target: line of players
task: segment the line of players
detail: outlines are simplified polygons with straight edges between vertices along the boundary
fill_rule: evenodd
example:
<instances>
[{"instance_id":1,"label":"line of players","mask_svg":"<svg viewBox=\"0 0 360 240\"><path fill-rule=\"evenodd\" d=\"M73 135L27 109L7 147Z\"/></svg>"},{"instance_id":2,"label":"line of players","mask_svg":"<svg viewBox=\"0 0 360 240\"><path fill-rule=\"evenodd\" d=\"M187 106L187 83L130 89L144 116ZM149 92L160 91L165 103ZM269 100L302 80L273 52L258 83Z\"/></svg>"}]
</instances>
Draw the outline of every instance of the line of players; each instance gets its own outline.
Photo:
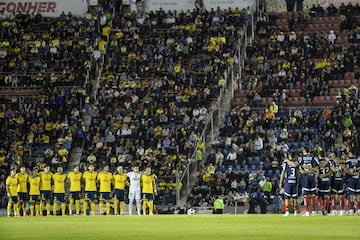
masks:
<instances>
[{"instance_id":1,"label":"line of players","mask_svg":"<svg viewBox=\"0 0 360 240\"><path fill-rule=\"evenodd\" d=\"M286 160L282 163L282 172L280 178L279 185L280 189L284 186L285 212L284 216L289 216L289 203L292 198L294 205L294 215L298 214L298 187L301 182L305 211L304 216L310 216L310 205L312 215L316 215L316 204L325 216L331 208L330 214L335 216L338 212L340 216L345 213L346 193L348 198L348 211L349 215L354 215L355 211L355 202L358 215L360 215L360 158L355 156L352 151L348 151L346 155L342 158L338 158L334 153L330 153L327 158L322 150L317 157L309 153L309 148L305 147L298 158L294 152L291 152ZM337 211L337 205L339 205L339 211Z\"/></svg>"},{"instance_id":2,"label":"line of players","mask_svg":"<svg viewBox=\"0 0 360 240\"><path fill-rule=\"evenodd\" d=\"M7 207L8 216L21 216L26 216L27 212L26 206L29 202L31 216L42 216L44 207L47 216L51 215L51 202L53 202L53 215L56 215L59 202L62 214L65 215L66 203L65 199L66 183L70 183L69 192L69 215L75 214L80 215L79 213L95 215L95 205L98 200L99 204L100 214L103 215L103 208L105 203L106 215L110 215L111 202L113 202L114 214L124 214L124 208L125 204L124 199L125 188L129 185L129 215L133 215L133 204L136 203L137 214L141 215L141 194L143 202L142 209L144 214L152 215L154 206L154 197L157 193L156 186L156 175L151 172L151 168L147 167L143 173L139 172L139 166L134 166L130 172L125 172L123 167L119 166L114 174L111 173L108 166L105 166L97 173L93 165L89 165L87 171L81 173L78 166L74 167L73 171L67 174L63 172L63 167L58 167L56 172L52 173L48 165L39 174L37 169L31 170L28 175L26 167L21 167L19 173L13 168L6 180L6 189L9 199ZM83 202L82 213L80 207L81 198ZM88 209L90 205L90 212Z\"/></svg>"}]
</instances>

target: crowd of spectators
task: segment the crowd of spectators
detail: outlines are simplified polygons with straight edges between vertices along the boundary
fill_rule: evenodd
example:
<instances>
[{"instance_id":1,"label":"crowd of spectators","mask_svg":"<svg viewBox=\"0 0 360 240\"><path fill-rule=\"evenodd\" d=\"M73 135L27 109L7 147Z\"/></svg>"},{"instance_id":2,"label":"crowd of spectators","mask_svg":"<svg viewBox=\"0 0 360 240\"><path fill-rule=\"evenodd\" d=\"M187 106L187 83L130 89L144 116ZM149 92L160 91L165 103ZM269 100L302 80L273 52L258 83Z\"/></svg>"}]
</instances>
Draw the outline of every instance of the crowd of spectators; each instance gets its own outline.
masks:
<instances>
[{"instance_id":1,"label":"crowd of spectators","mask_svg":"<svg viewBox=\"0 0 360 240\"><path fill-rule=\"evenodd\" d=\"M247 10L231 9L222 10L218 9L197 9L179 12L173 11L165 12L161 9L155 12L142 13L130 12L117 13L109 18L100 16L100 29L104 45L100 50L104 62L97 92L97 99L90 99L91 105L88 110L93 120L84 140L85 146L80 166L84 170L89 163L94 164L98 168L106 164L113 170L120 165L128 169L137 164L142 169L149 165L158 177L158 187L160 191L156 204L171 203L175 205L176 175L182 175L193 154L196 147L200 143L200 136L208 119L208 115L212 110L212 104L216 99L224 86L224 73L228 65L235 61L234 57L239 34L248 21L249 16Z\"/></svg>"},{"instance_id":2,"label":"crowd of spectators","mask_svg":"<svg viewBox=\"0 0 360 240\"><path fill-rule=\"evenodd\" d=\"M41 170L45 165L51 165L53 169L58 165L66 166L73 145L81 146L85 150L80 165L83 171L90 162L99 168L108 163L113 171L119 164L129 169L132 165L146 166L151 165L157 175L160 195L167 196L160 200L175 203L176 173L182 173L199 142L199 138L211 110L211 102L217 98L224 85L224 71L234 61L235 47L241 28L251 22L247 10L229 9L223 10L217 9L209 11L202 9L166 13L162 10L148 13L122 12L113 16L108 13L95 15L88 13L82 18L63 13L57 18L48 18L32 14L17 14L1 19L0 60L1 86L15 91L31 87L40 89L39 95L5 99L0 111L1 129L1 190L5 190L4 181L9 169L24 165L30 169L36 167ZM96 91L86 77L95 76L104 59L101 78ZM90 129L84 129L81 116L83 110L92 116ZM93 89L97 92L98 99L90 98ZM6 194L2 194L4 202Z\"/></svg>"},{"instance_id":3,"label":"crowd of spectators","mask_svg":"<svg viewBox=\"0 0 360 240\"><path fill-rule=\"evenodd\" d=\"M200 173L198 182L187 199L188 206L208 207L212 205L214 200L219 197L223 199L226 206L235 206L249 204L254 201L260 206L262 214L266 212L264 206L278 199L278 184L282 161L287 157L288 152L293 151L299 152L302 147L308 146L315 155L321 150L328 152L334 152L341 157L341 152L349 148L356 149L358 156L360 153L359 148L360 114L358 86L347 86L341 89L337 103L330 107L291 107L291 101L286 106L287 96L283 93L290 89L301 86L301 96L308 98L309 104L314 96L325 96L329 94L329 80L342 80L345 74L354 72L353 79L359 79L359 46L353 46L350 42L337 45L325 36L310 32L305 29L299 34L294 31L285 33L275 29L269 34L258 33L252 46L248 47L245 62L245 73L240 81L241 91L248 91L248 104L234 107L225 117L223 124L220 128L218 139L213 143L211 154L207 157L205 166ZM262 109L260 104L262 97L270 97L273 101ZM339 146L337 139L342 139L343 144ZM316 15L312 21L316 22Z\"/></svg>"},{"instance_id":4,"label":"crowd of spectators","mask_svg":"<svg viewBox=\"0 0 360 240\"><path fill-rule=\"evenodd\" d=\"M87 72L91 70L91 55L97 46L97 15L88 14L81 18L63 13L57 18L51 18L43 17L39 14L23 14L19 13L0 20L0 85L3 90L10 89L9 95L31 88L40 90L29 95L9 97L2 94L0 110L0 134L1 198L1 207L6 202L5 181L10 169L24 166L30 169L34 168L43 169L45 165L50 165L53 171L60 165L66 168L73 146L80 144L77 134L83 127L81 119L81 112L85 102L86 90L90 88L86 83Z\"/></svg>"},{"instance_id":5,"label":"crowd of spectators","mask_svg":"<svg viewBox=\"0 0 360 240\"><path fill-rule=\"evenodd\" d=\"M66 164L73 145L83 146L82 171L91 163L98 168L108 164L113 171L119 164L127 168L137 164L141 169L150 165L159 178L158 182L161 202L175 202L176 175L181 174L190 160L197 145L201 144L199 138L208 119L208 114L212 109L212 102L224 88L224 73L228 65L236 62L235 53L238 37L244 26L251 23L248 11L236 9L199 9L177 12L160 11L146 13L124 12L112 14L87 15L81 18L63 13L56 20L34 15L18 14L1 20L0 59L0 85L16 87L37 86L44 90L40 96L15 98L1 106L0 114L1 128L0 154L1 174L0 188L4 190L4 182L8 168L23 165L41 168L47 164L53 165ZM282 159L290 149L309 145L314 149L335 150L335 138L341 133L347 142L358 146L358 121L358 95L356 87L344 90L336 108L282 110L282 90L301 84L303 94L311 103L312 96L327 95L327 81L343 78L346 72L353 72L359 78L359 49L348 45L338 46L325 37L314 34L283 33L274 29L270 34L265 33L266 45L255 43L247 49L245 76L241 81L241 88L250 90L249 104L232 110L226 116L217 141L213 145L213 152L208 156L197 185L193 190L188 200L189 205L200 206L210 206L215 196L223 196L227 205L243 204L251 196L266 198L276 192L277 180ZM92 76L102 63L102 73L97 88L97 99L89 97L93 89L87 82L88 70ZM257 105L256 97L273 97L273 104L267 108L266 113L253 110ZM80 115L83 109L93 118L89 129L84 130ZM41 151L37 158L33 157L35 151ZM97 63L93 69L91 58ZM78 86L73 89L65 86Z\"/></svg>"}]
</instances>

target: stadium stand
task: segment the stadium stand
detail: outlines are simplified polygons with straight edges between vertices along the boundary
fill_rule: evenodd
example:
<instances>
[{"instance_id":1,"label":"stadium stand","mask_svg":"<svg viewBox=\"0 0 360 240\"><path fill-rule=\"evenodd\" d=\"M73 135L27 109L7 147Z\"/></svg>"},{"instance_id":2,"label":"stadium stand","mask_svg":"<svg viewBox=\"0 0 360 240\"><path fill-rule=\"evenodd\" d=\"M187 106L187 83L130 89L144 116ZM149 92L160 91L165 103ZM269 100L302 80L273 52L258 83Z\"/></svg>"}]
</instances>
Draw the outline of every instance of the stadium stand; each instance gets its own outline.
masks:
<instances>
[{"instance_id":1,"label":"stadium stand","mask_svg":"<svg viewBox=\"0 0 360 240\"><path fill-rule=\"evenodd\" d=\"M119 165L129 169L136 164L142 169L149 164L158 177L159 196L156 205L177 204L176 194L178 177L183 174L197 149L205 153L201 135L216 101L225 88L225 73L228 66L234 62L240 32L253 23L248 11L236 9L203 11L196 10L184 12L165 12L161 10L142 14L132 12L89 14L82 18L63 14L55 19L19 14L1 20L0 56L1 138L0 160L1 204L5 204L4 183L8 169L24 164L31 168L35 166L41 168L46 164L67 166L74 145L83 147L80 165L83 171L89 163L94 163L97 169L108 164L112 171ZM226 115L217 137L199 167L199 177L187 200L186 205L208 209L217 196L221 196L227 206L247 205L252 198L265 204L276 196L281 163L286 153L291 150L298 151L305 146L328 151L341 151L336 144L339 135L353 145L359 126L358 90L360 75L359 46L359 12L358 7L349 14L340 9L335 13L329 11L323 15L309 9L309 14L293 13L277 13L262 16L257 23L255 38L246 50L245 67L237 84L239 88L231 102L231 109ZM91 117L91 126L84 133L81 118L84 111ZM266 181L273 186L269 193L258 184ZM97 77L99 81L94 85L90 80ZM295 25L289 24L289 18L294 18ZM354 135L346 135L350 128Z\"/></svg>"},{"instance_id":2,"label":"stadium stand","mask_svg":"<svg viewBox=\"0 0 360 240\"><path fill-rule=\"evenodd\" d=\"M244 73L238 83L239 88L231 102L231 109L224 121L217 140L212 146L212 152L205 161L206 163L199 175L198 181L187 200L188 206L211 206L216 196L221 196L228 207L248 204L255 199L260 206L271 203L277 196L281 162L289 151L300 151L303 147L308 146L315 151L322 149L340 153L345 146L359 147L353 143L358 141L359 121L355 120L359 117L358 85L360 80L358 59L360 47L352 36L360 28L358 6L348 13L325 13L320 16L314 13L312 16L297 12L263 14L257 23L256 34L251 46L247 47ZM262 188L264 181L272 183L270 195ZM350 143L345 135L349 131L354 134ZM334 43L329 37L333 33L337 34ZM289 18L294 18L294 26L289 26ZM346 120L352 119L351 124L343 125ZM338 139L345 139L342 146ZM349 19L358 19L354 22L349 22ZM344 27L343 18L347 19Z\"/></svg>"},{"instance_id":3,"label":"stadium stand","mask_svg":"<svg viewBox=\"0 0 360 240\"><path fill-rule=\"evenodd\" d=\"M236 9L225 12L218 10L209 12L205 11L170 12L166 13L161 10L142 15L131 13L123 15L114 15L111 20L112 28L109 32L105 23L103 27L103 39L108 43L104 56L104 67L100 78L97 103L98 114L94 116L89 138L87 138L82 167L86 166L87 157L91 154L96 155L96 165L110 164L113 169L120 164L128 169L134 165L140 165L140 170L149 164L159 179L160 194L157 199L157 205L176 204L176 174L183 174L196 147L200 143L199 138L208 119L208 115L222 88L222 80L227 64L231 62L236 50L237 31L246 23L237 18L247 13ZM221 23L219 17L224 19Z\"/></svg>"},{"instance_id":4,"label":"stadium stand","mask_svg":"<svg viewBox=\"0 0 360 240\"><path fill-rule=\"evenodd\" d=\"M96 41L96 16L89 14L82 18L73 17L70 13L56 18L49 18L43 17L39 14L17 14L0 20L1 29L0 48L0 65L1 131L1 161L2 181L10 168L17 168L22 165L31 169L35 167L41 169L46 165L50 165L53 170L61 164L65 169L70 158L73 145L77 143L76 131L81 125L81 111L85 101L86 89L90 88L88 81L92 66L91 61L92 50ZM6 198L6 194L2 195L2 204ZM5 191L3 182L1 191Z\"/></svg>"}]
</instances>

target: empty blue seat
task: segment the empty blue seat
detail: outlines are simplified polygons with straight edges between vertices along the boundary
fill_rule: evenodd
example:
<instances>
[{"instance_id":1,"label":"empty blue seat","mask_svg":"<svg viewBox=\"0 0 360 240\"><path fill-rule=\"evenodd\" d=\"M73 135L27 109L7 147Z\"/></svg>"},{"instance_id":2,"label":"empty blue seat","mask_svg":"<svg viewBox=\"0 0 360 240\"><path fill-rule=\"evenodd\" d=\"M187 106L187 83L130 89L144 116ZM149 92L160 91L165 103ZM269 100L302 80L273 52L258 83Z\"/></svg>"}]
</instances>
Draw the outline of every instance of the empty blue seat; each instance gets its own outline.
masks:
<instances>
[{"instance_id":1,"label":"empty blue seat","mask_svg":"<svg viewBox=\"0 0 360 240\"><path fill-rule=\"evenodd\" d=\"M255 156L254 159L254 164L260 164L261 161L261 157L259 156Z\"/></svg>"},{"instance_id":2,"label":"empty blue seat","mask_svg":"<svg viewBox=\"0 0 360 240\"><path fill-rule=\"evenodd\" d=\"M250 156L248 157L247 158L247 164L249 165L253 164L254 159L252 159L254 158Z\"/></svg>"}]
</instances>

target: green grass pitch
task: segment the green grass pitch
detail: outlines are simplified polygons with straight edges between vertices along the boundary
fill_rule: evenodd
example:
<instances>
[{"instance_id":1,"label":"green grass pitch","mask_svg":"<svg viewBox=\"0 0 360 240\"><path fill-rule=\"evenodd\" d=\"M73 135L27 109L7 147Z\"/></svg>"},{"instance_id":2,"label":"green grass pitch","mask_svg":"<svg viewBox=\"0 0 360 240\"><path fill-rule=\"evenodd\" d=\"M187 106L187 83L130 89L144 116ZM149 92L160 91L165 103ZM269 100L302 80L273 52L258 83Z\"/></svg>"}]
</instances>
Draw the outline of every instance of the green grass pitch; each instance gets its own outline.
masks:
<instances>
[{"instance_id":1,"label":"green grass pitch","mask_svg":"<svg viewBox=\"0 0 360 240\"><path fill-rule=\"evenodd\" d=\"M349 240L354 239L360 239L360 216L354 216L332 217L319 215L314 217L292 216L286 218L281 215L197 215L165 215L143 216L86 216L42 217L0 217L0 240L43 239L54 240L60 239L65 240L69 239L86 240L95 239L100 240L105 239L130 240L134 239L145 240L171 240L182 239L186 240L233 239L272 239L281 240L312 239L316 240L343 239Z\"/></svg>"}]
</instances>

